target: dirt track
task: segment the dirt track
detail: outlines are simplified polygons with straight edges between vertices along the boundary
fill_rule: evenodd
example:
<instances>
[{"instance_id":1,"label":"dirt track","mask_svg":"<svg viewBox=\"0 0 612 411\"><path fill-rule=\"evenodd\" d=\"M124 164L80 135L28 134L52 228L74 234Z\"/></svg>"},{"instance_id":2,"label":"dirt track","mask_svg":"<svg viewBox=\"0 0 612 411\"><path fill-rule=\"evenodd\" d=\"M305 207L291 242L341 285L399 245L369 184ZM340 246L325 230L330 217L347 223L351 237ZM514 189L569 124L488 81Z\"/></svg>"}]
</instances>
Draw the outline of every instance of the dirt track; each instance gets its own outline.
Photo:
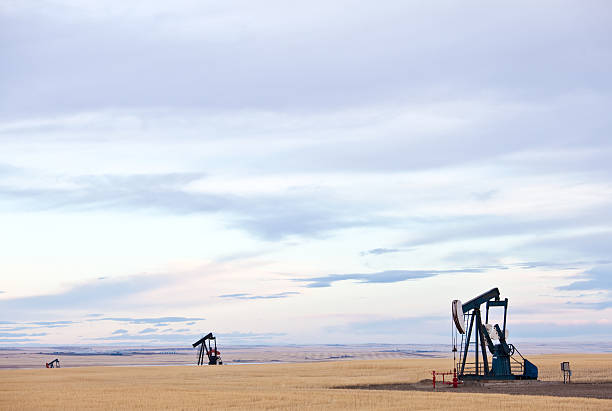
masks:
<instances>
[{"instance_id":1,"label":"dirt track","mask_svg":"<svg viewBox=\"0 0 612 411\"><path fill-rule=\"evenodd\" d=\"M544 382L539 381L527 383L501 383L471 384L461 385L457 390L449 386L437 385L436 392L473 393L549 396L562 397L594 398L603 399L612 399L612 382L592 383L579 383L565 384L557 382ZM404 383L382 384L339 386L333 388L344 389L379 390L408 391L433 391L431 380L425 380L418 383Z\"/></svg>"}]
</instances>

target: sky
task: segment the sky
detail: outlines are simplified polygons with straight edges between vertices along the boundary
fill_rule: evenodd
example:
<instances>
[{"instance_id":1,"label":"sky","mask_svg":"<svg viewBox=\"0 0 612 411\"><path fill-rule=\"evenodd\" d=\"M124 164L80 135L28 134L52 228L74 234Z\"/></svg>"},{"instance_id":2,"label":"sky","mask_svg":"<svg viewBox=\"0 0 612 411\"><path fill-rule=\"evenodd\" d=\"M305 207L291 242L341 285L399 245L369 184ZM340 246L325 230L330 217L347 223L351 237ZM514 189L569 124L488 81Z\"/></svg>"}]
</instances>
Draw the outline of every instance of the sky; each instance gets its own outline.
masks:
<instances>
[{"instance_id":1,"label":"sky","mask_svg":"<svg viewBox=\"0 0 612 411\"><path fill-rule=\"evenodd\" d=\"M509 341L604 341L612 338L612 10L610 1L499 2L337 1L21 1L4 0L0 12L0 345L187 345L212 330L223 344L450 343L452 299L465 301L496 286L509 301Z\"/></svg>"}]
</instances>

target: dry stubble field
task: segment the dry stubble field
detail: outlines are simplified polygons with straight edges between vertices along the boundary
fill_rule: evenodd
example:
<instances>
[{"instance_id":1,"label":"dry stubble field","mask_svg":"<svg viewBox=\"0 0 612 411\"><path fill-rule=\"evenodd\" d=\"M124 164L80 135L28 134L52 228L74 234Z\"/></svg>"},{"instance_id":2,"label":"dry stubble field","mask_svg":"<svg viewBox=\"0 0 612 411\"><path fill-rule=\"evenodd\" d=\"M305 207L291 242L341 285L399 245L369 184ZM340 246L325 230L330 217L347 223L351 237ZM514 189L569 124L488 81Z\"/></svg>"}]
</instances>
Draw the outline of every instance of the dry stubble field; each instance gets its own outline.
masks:
<instances>
[{"instance_id":1,"label":"dry stubble field","mask_svg":"<svg viewBox=\"0 0 612 411\"><path fill-rule=\"evenodd\" d=\"M0 409L262 409L475 409L612 409L612 400L605 399L486 394L410 391L359 390L332 388L345 385L414 382L429 378L431 369L443 370L449 368L451 361L447 359L402 359L404 360L322 362L316 363L208 366L130 367L94 367L0 371ZM555 381L560 380L559 361L571 360L575 382L612 382L612 354L585 355L544 355L530 357L539 366L542 380Z\"/></svg>"}]
</instances>

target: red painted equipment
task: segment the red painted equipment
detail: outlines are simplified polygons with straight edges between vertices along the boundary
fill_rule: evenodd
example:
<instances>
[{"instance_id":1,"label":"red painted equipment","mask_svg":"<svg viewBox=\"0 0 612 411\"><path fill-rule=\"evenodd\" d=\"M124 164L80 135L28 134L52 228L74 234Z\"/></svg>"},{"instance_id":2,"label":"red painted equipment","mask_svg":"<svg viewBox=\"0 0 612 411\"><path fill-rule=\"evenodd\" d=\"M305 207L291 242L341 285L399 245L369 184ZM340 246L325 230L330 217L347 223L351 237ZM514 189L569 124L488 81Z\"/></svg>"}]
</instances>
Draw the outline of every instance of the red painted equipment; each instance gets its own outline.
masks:
<instances>
[{"instance_id":1,"label":"red painted equipment","mask_svg":"<svg viewBox=\"0 0 612 411\"><path fill-rule=\"evenodd\" d=\"M436 376L442 376L442 382L438 381L438 383L440 383L453 386L453 388L457 388L458 384L462 384L463 382L458 380L456 370L455 368L451 373L451 371L447 372L442 372L432 371L432 375L433 389L437 388L436 387ZM452 381L447 381L445 380L445 376L449 376L451 375L453 376Z\"/></svg>"}]
</instances>

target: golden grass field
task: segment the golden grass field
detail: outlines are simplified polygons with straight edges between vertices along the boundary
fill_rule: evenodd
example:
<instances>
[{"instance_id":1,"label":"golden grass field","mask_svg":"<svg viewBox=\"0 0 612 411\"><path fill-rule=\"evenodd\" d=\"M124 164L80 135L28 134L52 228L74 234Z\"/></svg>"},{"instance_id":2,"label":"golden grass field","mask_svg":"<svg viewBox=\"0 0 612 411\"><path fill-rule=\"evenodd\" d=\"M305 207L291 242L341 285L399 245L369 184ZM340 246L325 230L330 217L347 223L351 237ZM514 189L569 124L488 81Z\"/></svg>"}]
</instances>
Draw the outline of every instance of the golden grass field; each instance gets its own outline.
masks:
<instances>
[{"instance_id":1,"label":"golden grass field","mask_svg":"<svg viewBox=\"0 0 612 411\"><path fill-rule=\"evenodd\" d=\"M612 409L612 400L585 398L569 398L496 394L462 394L444 392L397 391L334 389L335 386L362 384L414 382L431 377L431 369L444 370L452 367L452 359L402 359L396 360L349 361L281 364L205 366L127 367L85 367L77 368L0 370L0 409L245 409L459 409L515 409L519 410L550 409ZM571 361L575 382L597 382L612 381L612 354L532 355L531 360L539 366L542 381L558 381L561 377L558 364L565 359Z\"/></svg>"}]
</instances>

